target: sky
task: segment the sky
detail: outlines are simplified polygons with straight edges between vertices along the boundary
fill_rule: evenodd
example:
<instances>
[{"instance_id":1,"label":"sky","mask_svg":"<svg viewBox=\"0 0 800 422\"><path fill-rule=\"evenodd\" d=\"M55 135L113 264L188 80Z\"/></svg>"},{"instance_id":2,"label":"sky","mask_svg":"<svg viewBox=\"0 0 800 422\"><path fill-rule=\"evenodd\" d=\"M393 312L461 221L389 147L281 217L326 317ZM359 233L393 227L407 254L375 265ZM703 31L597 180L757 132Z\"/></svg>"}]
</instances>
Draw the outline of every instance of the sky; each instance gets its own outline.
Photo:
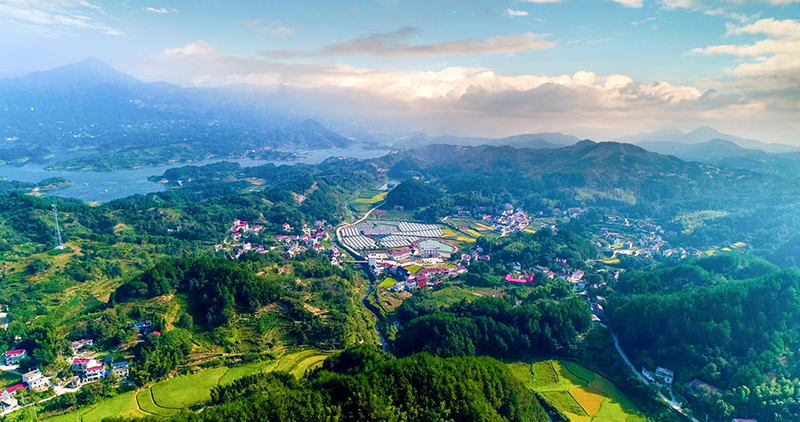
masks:
<instances>
[{"instance_id":1,"label":"sky","mask_svg":"<svg viewBox=\"0 0 800 422\"><path fill-rule=\"evenodd\" d=\"M191 88L251 83L301 96L312 112L325 113L332 118L355 119L396 129L477 136L506 136L520 133L556 131L594 139L610 139L629 134L675 128L686 131L706 125L730 134L773 142L800 143L800 0L366 0L358 1L58 0L0 0L0 78L10 78L94 57L144 81L167 81Z\"/></svg>"}]
</instances>

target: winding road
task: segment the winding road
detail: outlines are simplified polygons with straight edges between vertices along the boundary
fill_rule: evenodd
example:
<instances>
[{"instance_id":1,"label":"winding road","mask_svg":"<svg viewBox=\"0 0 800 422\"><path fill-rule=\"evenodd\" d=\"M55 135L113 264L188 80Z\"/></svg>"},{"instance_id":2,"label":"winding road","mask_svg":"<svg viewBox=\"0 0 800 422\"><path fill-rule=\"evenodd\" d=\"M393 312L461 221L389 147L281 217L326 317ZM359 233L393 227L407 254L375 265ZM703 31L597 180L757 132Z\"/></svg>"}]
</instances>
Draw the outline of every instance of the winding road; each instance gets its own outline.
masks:
<instances>
[{"instance_id":1,"label":"winding road","mask_svg":"<svg viewBox=\"0 0 800 422\"><path fill-rule=\"evenodd\" d=\"M618 339L615 333L611 330L611 334L616 348L622 358L634 374L644 383L649 386L651 384L636 368L629 359L622 349ZM664 394L657 390L657 395L659 398L673 409L681 414L693 422L699 422L697 419L686 413L686 412L678 402L673 399L667 398Z\"/></svg>"}]
</instances>

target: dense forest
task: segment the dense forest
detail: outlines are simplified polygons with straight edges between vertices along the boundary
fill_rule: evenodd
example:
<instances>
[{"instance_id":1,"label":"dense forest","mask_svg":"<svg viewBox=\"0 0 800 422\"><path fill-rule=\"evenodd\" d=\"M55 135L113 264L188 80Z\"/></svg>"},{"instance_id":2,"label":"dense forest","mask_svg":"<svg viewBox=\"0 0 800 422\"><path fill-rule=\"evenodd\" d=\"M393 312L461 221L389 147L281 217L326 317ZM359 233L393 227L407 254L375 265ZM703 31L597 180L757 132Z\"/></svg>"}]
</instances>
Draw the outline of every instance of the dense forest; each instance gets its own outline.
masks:
<instances>
[{"instance_id":1,"label":"dense forest","mask_svg":"<svg viewBox=\"0 0 800 422\"><path fill-rule=\"evenodd\" d=\"M486 358L452 358L446 359L420 354L396 360L371 347L361 346L343 352L326 360L323 368L312 373L301 384L293 376L283 373L273 373L248 376L227 386L217 387L212 393L212 406L199 413L184 413L171 419L176 422L193 422L226 420L247 421L303 422L354 421L428 421L545 422L547 418L536 397L519 383L502 363Z\"/></svg>"},{"instance_id":2,"label":"dense forest","mask_svg":"<svg viewBox=\"0 0 800 422\"><path fill-rule=\"evenodd\" d=\"M617 293L606 308L621 342L638 364L652 369L659 365L676 371L676 386L697 378L722 389L723 393L708 392L701 406L718 420L744 414L759 420L774 421L795 420L799 415L800 407L793 405L800 397L792 386L798 382L800 374L796 352L800 346L800 334L796 331L800 323L800 273L795 270L780 270L757 259L745 259L731 254L699 260L674 267L634 273L621 277Z\"/></svg>"},{"instance_id":3,"label":"dense forest","mask_svg":"<svg viewBox=\"0 0 800 422\"><path fill-rule=\"evenodd\" d=\"M397 311L401 324L394 345L399 356L425 351L438 356L490 356L500 359L519 359L563 353L574 347L580 336L591 328L590 308L577 297L553 297L549 286L543 286L520 302L513 305L504 299L487 297L470 302L461 302L445 308L431 309L424 301L407 301Z\"/></svg>"}]
</instances>

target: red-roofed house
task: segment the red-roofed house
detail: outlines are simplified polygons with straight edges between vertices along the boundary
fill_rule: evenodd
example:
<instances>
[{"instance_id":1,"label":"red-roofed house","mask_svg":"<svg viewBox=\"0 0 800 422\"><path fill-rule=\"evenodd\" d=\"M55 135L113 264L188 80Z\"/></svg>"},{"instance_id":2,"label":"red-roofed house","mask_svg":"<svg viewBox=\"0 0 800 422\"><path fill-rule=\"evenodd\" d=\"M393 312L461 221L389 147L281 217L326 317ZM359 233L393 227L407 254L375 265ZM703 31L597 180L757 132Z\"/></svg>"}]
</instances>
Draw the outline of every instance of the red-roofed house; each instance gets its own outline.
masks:
<instances>
[{"instance_id":1,"label":"red-roofed house","mask_svg":"<svg viewBox=\"0 0 800 422\"><path fill-rule=\"evenodd\" d=\"M417 285L418 288L422 288L427 286L427 279L424 275L420 275L416 277Z\"/></svg>"},{"instance_id":2,"label":"red-roofed house","mask_svg":"<svg viewBox=\"0 0 800 422\"><path fill-rule=\"evenodd\" d=\"M5 364L10 366L13 365L18 365L21 360L27 356L26 350L22 349L17 349L13 350L5 351L4 356Z\"/></svg>"},{"instance_id":3,"label":"red-roofed house","mask_svg":"<svg viewBox=\"0 0 800 422\"><path fill-rule=\"evenodd\" d=\"M85 371L87 367L92 363L92 359L77 358L72 361L70 368L72 372L80 373Z\"/></svg>"},{"instance_id":4,"label":"red-roofed house","mask_svg":"<svg viewBox=\"0 0 800 422\"><path fill-rule=\"evenodd\" d=\"M532 274L526 279L515 278L510 275L511 274L507 274L503 279L504 281L509 282L523 284L530 283L534 281L534 275Z\"/></svg>"},{"instance_id":5,"label":"red-roofed house","mask_svg":"<svg viewBox=\"0 0 800 422\"><path fill-rule=\"evenodd\" d=\"M9 393L11 395L16 395L17 390L26 388L24 383L19 383L5 390L5 392Z\"/></svg>"},{"instance_id":6,"label":"red-roofed house","mask_svg":"<svg viewBox=\"0 0 800 422\"><path fill-rule=\"evenodd\" d=\"M102 378L105 371L105 365L98 365L96 366L87 367L83 375L83 382L91 382L96 381Z\"/></svg>"}]
</instances>

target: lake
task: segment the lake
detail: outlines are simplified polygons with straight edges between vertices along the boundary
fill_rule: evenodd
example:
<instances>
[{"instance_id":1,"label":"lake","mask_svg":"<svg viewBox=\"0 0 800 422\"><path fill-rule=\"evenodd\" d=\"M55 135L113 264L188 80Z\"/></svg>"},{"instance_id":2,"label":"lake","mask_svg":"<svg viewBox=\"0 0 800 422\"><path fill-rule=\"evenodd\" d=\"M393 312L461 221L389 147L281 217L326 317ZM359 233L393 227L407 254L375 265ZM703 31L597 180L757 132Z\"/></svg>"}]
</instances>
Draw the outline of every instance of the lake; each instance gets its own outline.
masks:
<instances>
[{"instance_id":1,"label":"lake","mask_svg":"<svg viewBox=\"0 0 800 422\"><path fill-rule=\"evenodd\" d=\"M149 177L163 174L167 169L191 165L203 165L223 161L236 162L246 168L271 163L278 165L299 163L314 164L321 162L330 157L349 157L363 159L375 158L387 154L390 150L378 149L367 149L352 147L345 149L319 150L297 150L293 151L303 155L301 159L289 161L256 160L247 158L243 159L212 159L191 163L178 163L155 167L146 167L133 170L122 170L110 172L86 172L48 171L43 169L52 163L73 157L78 154L61 153L44 165L31 163L18 167L8 165L0 166L0 177L27 182L38 182L43 179L54 177L63 177L74 182L71 187L49 192L48 196L74 197L87 202L105 202L132 195L163 191L167 188L162 184L147 181Z\"/></svg>"}]
</instances>

